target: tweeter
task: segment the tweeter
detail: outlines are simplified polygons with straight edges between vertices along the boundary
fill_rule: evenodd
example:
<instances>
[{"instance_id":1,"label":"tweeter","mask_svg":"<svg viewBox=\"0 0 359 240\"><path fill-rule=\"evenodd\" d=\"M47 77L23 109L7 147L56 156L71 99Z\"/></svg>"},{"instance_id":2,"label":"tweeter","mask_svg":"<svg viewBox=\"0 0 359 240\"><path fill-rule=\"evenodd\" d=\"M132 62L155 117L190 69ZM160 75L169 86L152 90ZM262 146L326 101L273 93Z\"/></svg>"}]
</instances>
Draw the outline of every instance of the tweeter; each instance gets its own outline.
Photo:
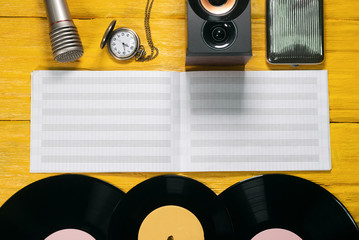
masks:
<instances>
[{"instance_id":1,"label":"tweeter","mask_svg":"<svg viewBox=\"0 0 359 240\"><path fill-rule=\"evenodd\" d=\"M235 24L232 22L213 22L207 21L203 24L202 33L202 37L205 43L212 49L220 51L229 48L235 41L237 37L237 32Z\"/></svg>"}]
</instances>

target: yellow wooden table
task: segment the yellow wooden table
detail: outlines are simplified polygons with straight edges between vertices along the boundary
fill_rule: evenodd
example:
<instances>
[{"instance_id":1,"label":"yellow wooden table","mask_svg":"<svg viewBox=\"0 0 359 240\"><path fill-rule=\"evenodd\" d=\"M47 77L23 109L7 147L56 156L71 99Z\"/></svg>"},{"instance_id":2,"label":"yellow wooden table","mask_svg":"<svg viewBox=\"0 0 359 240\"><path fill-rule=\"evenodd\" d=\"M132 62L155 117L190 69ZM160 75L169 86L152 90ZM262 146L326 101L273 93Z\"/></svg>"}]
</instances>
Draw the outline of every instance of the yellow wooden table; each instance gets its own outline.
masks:
<instances>
[{"instance_id":1,"label":"yellow wooden table","mask_svg":"<svg viewBox=\"0 0 359 240\"><path fill-rule=\"evenodd\" d=\"M105 50L99 48L100 41L107 26L115 18L118 26L125 26L133 28L145 43L145 34L143 24L146 0L68 0L68 4L83 43L85 51L84 56L77 62L66 64L57 63L53 59L49 41L48 24L43 0L0 0L0 165L0 205L17 191L32 182L48 176L49 174L29 174L30 132L30 113L31 85L30 73L35 70L57 69L76 70L142 70L185 71L186 37L186 0L155 0L152 12L151 24L154 42L160 49L160 56L152 62L140 63L132 61L121 63L114 61ZM359 64L359 0L338 1L334 0L324 0L325 16L325 62L317 66L304 66L297 68L267 65L265 58L265 0L252 0L252 24L253 56L244 69L249 70L304 69L329 69L330 112L331 132L332 170L325 172L289 172L291 174L306 178L319 184L334 194L348 208L358 224L359 220ZM183 175L199 180L218 193L237 182L253 176L263 174L263 172L236 172L210 173L183 173ZM126 191L142 181L159 174L155 173L103 173L89 175L105 180ZM189 69L234 69L243 70L244 67L214 67L198 68Z\"/></svg>"}]
</instances>

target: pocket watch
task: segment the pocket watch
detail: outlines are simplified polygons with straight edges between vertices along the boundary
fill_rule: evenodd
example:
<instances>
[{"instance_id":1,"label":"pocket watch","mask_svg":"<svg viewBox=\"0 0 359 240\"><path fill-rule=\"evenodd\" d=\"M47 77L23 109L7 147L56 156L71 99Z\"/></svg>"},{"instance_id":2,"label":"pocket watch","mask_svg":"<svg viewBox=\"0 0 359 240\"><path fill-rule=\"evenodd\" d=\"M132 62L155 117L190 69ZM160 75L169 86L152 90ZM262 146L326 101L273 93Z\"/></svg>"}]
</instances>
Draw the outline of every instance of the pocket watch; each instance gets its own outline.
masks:
<instances>
[{"instance_id":1,"label":"pocket watch","mask_svg":"<svg viewBox=\"0 0 359 240\"><path fill-rule=\"evenodd\" d=\"M100 47L103 49L107 43L108 50L111 55L115 58L119 60L127 60L135 57L136 61L146 55L143 45L140 45L140 41L139 37L136 32L131 29L123 27L113 30L116 24L116 20L113 20L110 24L105 33L102 39Z\"/></svg>"},{"instance_id":2,"label":"pocket watch","mask_svg":"<svg viewBox=\"0 0 359 240\"><path fill-rule=\"evenodd\" d=\"M158 56L159 52L158 48L154 46L151 33L150 22L150 15L154 0L147 0L145 12L145 17L144 26L145 28L147 41L150 48L151 52L147 57L144 46L140 44L140 39L136 32L131 29L123 27L118 29L114 30L116 24L116 20L112 21L106 31L101 41L100 47L103 49L107 43L108 50L113 57L119 60L126 60L130 59L134 57L136 61L144 62L145 61L149 61L154 59Z\"/></svg>"},{"instance_id":3,"label":"pocket watch","mask_svg":"<svg viewBox=\"0 0 359 240\"><path fill-rule=\"evenodd\" d=\"M113 20L108 27L103 37L100 46L102 50L106 44L109 52L115 59L120 60L128 60L134 57L136 61L144 62L152 60L158 56L159 52L158 48L153 45L150 28L149 25L149 21L145 21L146 35L149 45L151 49L151 54L146 57L146 52L144 46L140 44L140 39L136 32L129 28L123 27L114 30L116 24L116 20Z\"/></svg>"}]
</instances>

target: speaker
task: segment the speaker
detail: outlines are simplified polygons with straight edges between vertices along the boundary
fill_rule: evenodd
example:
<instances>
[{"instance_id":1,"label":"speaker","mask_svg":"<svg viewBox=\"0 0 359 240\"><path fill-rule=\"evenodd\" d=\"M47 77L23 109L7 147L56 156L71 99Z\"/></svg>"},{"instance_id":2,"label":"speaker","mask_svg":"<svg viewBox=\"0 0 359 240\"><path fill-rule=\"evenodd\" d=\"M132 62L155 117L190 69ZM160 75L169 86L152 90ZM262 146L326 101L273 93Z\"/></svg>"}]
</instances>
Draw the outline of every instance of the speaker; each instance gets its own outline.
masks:
<instances>
[{"instance_id":1,"label":"speaker","mask_svg":"<svg viewBox=\"0 0 359 240\"><path fill-rule=\"evenodd\" d=\"M252 56L251 35L251 7L250 0L187 0L187 17L188 43L186 59L186 65L190 66L203 65L243 65L247 63Z\"/></svg>"}]
</instances>

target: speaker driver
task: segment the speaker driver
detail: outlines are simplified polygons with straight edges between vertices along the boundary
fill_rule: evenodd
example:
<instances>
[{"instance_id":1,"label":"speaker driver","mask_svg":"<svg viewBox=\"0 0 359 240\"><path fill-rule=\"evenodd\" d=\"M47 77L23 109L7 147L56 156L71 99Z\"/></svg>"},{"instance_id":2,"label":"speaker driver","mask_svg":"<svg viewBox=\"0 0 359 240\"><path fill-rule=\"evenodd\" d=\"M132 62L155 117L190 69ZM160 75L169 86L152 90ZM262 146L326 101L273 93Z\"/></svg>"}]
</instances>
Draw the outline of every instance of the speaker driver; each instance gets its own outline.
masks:
<instances>
[{"instance_id":1,"label":"speaker driver","mask_svg":"<svg viewBox=\"0 0 359 240\"><path fill-rule=\"evenodd\" d=\"M205 20L214 21L230 21L235 19L242 14L249 4L250 0L188 0L189 4L195 13L200 17Z\"/></svg>"},{"instance_id":2,"label":"speaker driver","mask_svg":"<svg viewBox=\"0 0 359 240\"><path fill-rule=\"evenodd\" d=\"M236 0L200 0L201 3L204 9L210 13L214 15L220 15L225 14L231 11L235 5L236 4Z\"/></svg>"},{"instance_id":3,"label":"speaker driver","mask_svg":"<svg viewBox=\"0 0 359 240\"><path fill-rule=\"evenodd\" d=\"M214 22L208 21L204 23L202 30L202 37L207 46L215 50L224 50L229 48L235 41L237 37L237 32L236 25L232 22Z\"/></svg>"}]
</instances>

